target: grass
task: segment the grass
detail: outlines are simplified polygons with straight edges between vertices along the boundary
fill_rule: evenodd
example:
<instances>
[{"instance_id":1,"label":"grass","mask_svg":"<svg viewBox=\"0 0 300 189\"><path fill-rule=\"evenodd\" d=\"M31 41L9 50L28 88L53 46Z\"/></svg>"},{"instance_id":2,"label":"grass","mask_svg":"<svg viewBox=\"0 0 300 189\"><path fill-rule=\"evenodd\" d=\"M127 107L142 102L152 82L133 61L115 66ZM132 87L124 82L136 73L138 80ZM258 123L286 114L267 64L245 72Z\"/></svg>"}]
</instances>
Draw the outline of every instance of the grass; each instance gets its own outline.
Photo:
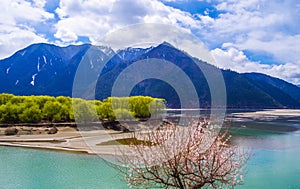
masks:
<instances>
[{"instance_id":1,"label":"grass","mask_svg":"<svg viewBox=\"0 0 300 189\"><path fill-rule=\"evenodd\" d=\"M125 138L113 140L108 141L100 143L101 144L96 144L99 145L140 145L149 146L154 145L153 142L150 141L140 140L134 137L130 138Z\"/></svg>"}]
</instances>

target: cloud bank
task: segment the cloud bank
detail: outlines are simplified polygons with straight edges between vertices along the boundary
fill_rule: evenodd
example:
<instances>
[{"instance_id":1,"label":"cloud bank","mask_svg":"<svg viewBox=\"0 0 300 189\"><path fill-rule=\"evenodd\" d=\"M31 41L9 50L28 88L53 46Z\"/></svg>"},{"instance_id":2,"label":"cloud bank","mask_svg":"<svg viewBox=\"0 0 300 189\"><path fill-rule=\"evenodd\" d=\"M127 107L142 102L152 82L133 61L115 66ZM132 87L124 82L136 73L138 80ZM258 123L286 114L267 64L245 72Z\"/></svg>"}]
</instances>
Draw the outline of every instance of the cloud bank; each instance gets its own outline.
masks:
<instances>
[{"instance_id":1,"label":"cloud bank","mask_svg":"<svg viewBox=\"0 0 300 189\"><path fill-rule=\"evenodd\" d=\"M241 72L260 72L284 79L295 84L300 84L300 46L300 23L298 19L300 15L300 4L298 0L282 0L278 1L256 0L241 1L237 0L219 0L215 1L203 0L199 1L171 0L143 0L139 1L133 0L108 0L104 1L94 0L23 0L12 0L10 1L1 1L0 6L5 7L0 14L0 58L8 57L15 51L32 43L47 42L59 45L78 44L88 42L96 44L107 34L129 25L143 23L157 23L174 25L194 34L207 45L216 60L216 66ZM205 2L207 7L198 11L192 11L193 3ZM182 5L190 5L190 8L181 9ZM257 54L254 59L252 54ZM267 59L265 55L272 57Z\"/></svg>"}]
</instances>

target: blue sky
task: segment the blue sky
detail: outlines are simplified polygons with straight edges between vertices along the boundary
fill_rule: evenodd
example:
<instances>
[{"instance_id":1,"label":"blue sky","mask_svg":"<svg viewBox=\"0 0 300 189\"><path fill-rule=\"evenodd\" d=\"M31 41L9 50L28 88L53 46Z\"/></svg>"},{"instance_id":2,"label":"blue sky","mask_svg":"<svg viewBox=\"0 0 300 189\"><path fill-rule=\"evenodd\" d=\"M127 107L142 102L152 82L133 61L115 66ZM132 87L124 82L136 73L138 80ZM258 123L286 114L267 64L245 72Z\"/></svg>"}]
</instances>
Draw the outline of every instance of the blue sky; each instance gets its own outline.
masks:
<instances>
[{"instance_id":1,"label":"blue sky","mask_svg":"<svg viewBox=\"0 0 300 189\"><path fill-rule=\"evenodd\" d=\"M183 28L191 32L206 44L216 61L215 65L221 68L230 69L240 72L260 72L284 79L295 84L300 84L300 24L299 20L300 14L300 0L249 0L245 1L237 0L118 0L14 0L7 1L2 0L0 4L2 8L0 15L0 58L8 57L16 51L33 43L44 42L52 43L63 46L73 44L91 43L95 44L108 33L115 30L132 24L143 23L164 23Z\"/></svg>"}]
</instances>

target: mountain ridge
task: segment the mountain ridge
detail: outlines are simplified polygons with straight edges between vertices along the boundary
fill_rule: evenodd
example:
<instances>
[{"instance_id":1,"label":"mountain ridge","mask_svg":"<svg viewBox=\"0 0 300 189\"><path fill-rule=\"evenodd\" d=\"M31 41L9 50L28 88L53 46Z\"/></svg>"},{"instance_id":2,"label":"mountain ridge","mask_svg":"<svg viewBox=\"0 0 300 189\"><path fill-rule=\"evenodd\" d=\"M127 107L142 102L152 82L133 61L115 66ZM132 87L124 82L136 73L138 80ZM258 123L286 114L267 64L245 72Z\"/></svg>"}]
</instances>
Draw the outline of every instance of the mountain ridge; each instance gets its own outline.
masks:
<instances>
[{"instance_id":1,"label":"mountain ridge","mask_svg":"<svg viewBox=\"0 0 300 189\"><path fill-rule=\"evenodd\" d=\"M134 62L151 58L162 59L173 63L186 73L190 78L194 85L197 91L201 107L210 107L210 98L209 87L202 72L195 63L196 62L211 73L218 71L222 72L226 86L227 94L227 106L234 108L296 108L300 107L300 88L283 80L259 73L239 73L228 70L220 70L214 66L190 56L185 52L178 49L166 42L153 47L143 48L134 48L130 47L115 51L109 47L101 46L94 46L89 44L77 45L73 45L62 47L46 43L34 44L18 51L11 56L0 61L0 78L4 81L0 85L0 93L10 93L18 95L33 95L72 96L72 87L77 68L86 53L92 48L97 51L97 56L91 58L90 63L87 67L88 71L93 72L99 70L99 65L108 60L100 75L99 79L96 86L96 97L99 99L107 98L110 94L113 84L119 74L130 65ZM155 97L166 98L168 103L169 107L180 107L180 101L174 89L165 82L152 79L140 82L132 91L131 95L149 95ZM164 71L168 74L168 69Z\"/></svg>"}]
</instances>

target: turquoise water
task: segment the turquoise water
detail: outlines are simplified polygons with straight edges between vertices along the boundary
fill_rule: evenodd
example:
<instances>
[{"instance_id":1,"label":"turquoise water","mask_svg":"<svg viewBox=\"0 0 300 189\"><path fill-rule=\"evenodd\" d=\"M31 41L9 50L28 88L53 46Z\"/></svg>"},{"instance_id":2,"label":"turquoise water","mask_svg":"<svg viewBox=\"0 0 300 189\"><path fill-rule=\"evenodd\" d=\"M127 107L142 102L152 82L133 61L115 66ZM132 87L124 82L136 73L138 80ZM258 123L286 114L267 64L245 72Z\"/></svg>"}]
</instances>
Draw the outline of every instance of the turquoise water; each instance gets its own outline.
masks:
<instances>
[{"instance_id":1,"label":"turquoise water","mask_svg":"<svg viewBox=\"0 0 300 189\"><path fill-rule=\"evenodd\" d=\"M101 159L97 156L59 152L54 151L40 150L10 147L0 147L0 188L6 189L11 188L33 189L46 188L115 188L127 188L127 187L122 175L118 175L117 171L108 165ZM251 151L251 158L247 165L247 172L245 178L245 184L237 188L241 189L247 188L252 189L300 189L300 131L277 134L267 134L264 132L259 136L260 131L254 132L250 136L239 137L236 141Z\"/></svg>"},{"instance_id":2,"label":"turquoise water","mask_svg":"<svg viewBox=\"0 0 300 189\"><path fill-rule=\"evenodd\" d=\"M245 184L237 188L262 189L300 189L300 133L296 132L282 135L274 135L260 139L246 139L247 145L251 147L252 151L251 159L249 161L247 165L247 172L245 178Z\"/></svg>"},{"instance_id":3,"label":"turquoise water","mask_svg":"<svg viewBox=\"0 0 300 189\"><path fill-rule=\"evenodd\" d=\"M127 188L125 182L121 181L122 176L117 175L117 172L106 164L103 160L96 156L75 154L51 151L9 147L0 147L0 188L3 189L59 189L68 188L72 189L95 188L107 189L116 188L116 189L123 188Z\"/></svg>"}]
</instances>

